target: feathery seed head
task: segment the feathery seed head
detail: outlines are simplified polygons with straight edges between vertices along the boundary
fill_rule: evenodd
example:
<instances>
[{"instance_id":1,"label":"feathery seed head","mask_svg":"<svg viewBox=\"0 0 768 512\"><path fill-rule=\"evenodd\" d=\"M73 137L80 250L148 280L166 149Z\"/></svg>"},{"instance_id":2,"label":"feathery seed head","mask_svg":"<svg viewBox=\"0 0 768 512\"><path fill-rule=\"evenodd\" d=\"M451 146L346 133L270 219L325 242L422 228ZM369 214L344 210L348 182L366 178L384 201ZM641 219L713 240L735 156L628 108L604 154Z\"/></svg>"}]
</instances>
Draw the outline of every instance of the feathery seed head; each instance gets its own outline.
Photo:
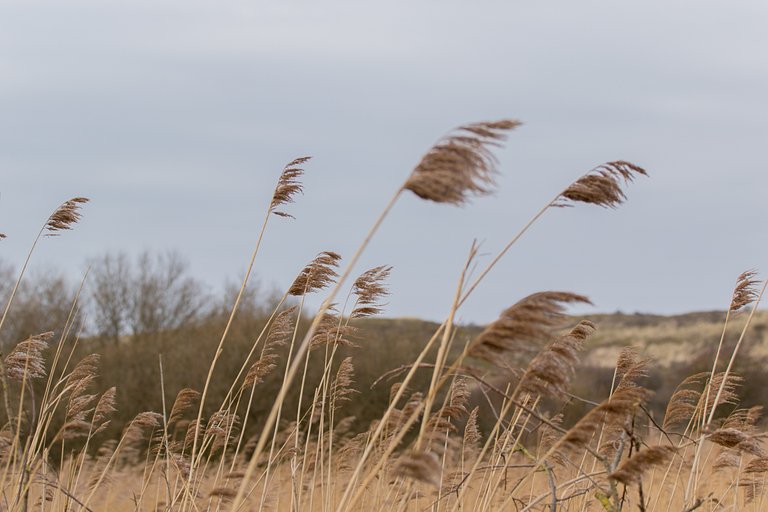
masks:
<instances>
[{"instance_id":1,"label":"feathery seed head","mask_svg":"<svg viewBox=\"0 0 768 512\"><path fill-rule=\"evenodd\" d=\"M270 205L270 212L278 216L294 218L293 216L285 212L277 210L278 207L292 202L295 195L303 192L303 186L299 180L305 171L300 166L312 157L302 157L294 160L286 165L281 174Z\"/></svg>"},{"instance_id":2,"label":"feathery seed head","mask_svg":"<svg viewBox=\"0 0 768 512\"><path fill-rule=\"evenodd\" d=\"M353 347L358 346L354 343L353 338L359 330L345 321L344 323L332 304L323 315L320 321L315 334L312 338L310 344L311 349L315 349L327 345L337 345Z\"/></svg>"},{"instance_id":3,"label":"feathery seed head","mask_svg":"<svg viewBox=\"0 0 768 512\"><path fill-rule=\"evenodd\" d=\"M744 474L760 474L768 472L768 459L763 457L762 457L751 460L747 465L744 470Z\"/></svg>"},{"instance_id":4,"label":"feathery seed head","mask_svg":"<svg viewBox=\"0 0 768 512\"><path fill-rule=\"evenodd\" d=\"M733 292L731 303L729 307L730 311L734 312L739 310L755 301L758 296L757 286L761 283L755 277L758 273L754 270L749 270L742 273L737 279L737 284Z\"/></svg>"},{"instance_id":5,"label":"feathery seed head","mask_svg":"<svg viewBox=\"0 0 768 512\"><path fill-rule=\"evenodd\" d=\"M440 460L436 454L429 452L410 452L401 457L394 472L399 476L413 479L430 484L436 487L440 487L440 477L442 470Z\"/></svg>"},{"instance_id":6,"label":"feathery seed head","mask_svg":"<svg viewBox=\"0 0 768 512\"><path fill-rule=\"evenodd\" d=\"M295 305L280 312L276 317L270 326L265 343L264 348L259 359L252 364L247 373L242 385L242 389L246 389L263 382L265 377L276 368L279 358L275 351L275 347L286 345L288 336L293 332L293 316L298 309Z\"/></svg>"},{"instance_id":7,"label":"feathery seed head","mask_svg":"<svg viewBox=\"0 0 768 512\"><path fill-rule=\"evenodd\" d=\"M741 455L735 450L726 449L719 453L712 467L715 472L737 467L740 466L741 460Z\"/></svg>"},{"instance_id":8,"label":"feathery seed head","mask_svg":"<svg viewBox=\"0 0 768 512\"><path fill-rule=\"evenodd\" d=\"M498 319L484 329L479 336L472 341L469 350L471 356L498 363L501 356L521 350L530 351L529 342L546 342L552 339L552 330L561 326L565 318L565 304L574 303L592 304L587 297L567 292L539 292L524 298L503 312Z\"/></svg>"},{"instance_id":9,"label":"feathery seed head","mask_svg":"<svg viewBox=\"0 0 768 512\"><path fill-rule=\"evenodd\" d=\"M352 293L357 296L356 306L351 313L351 318L361 318L373 316L381 313L383 306L379 301L390 293L384 285L392 270L392 266L379 266L365 272L356 279L352 288Z\"/></svg>"},{"instance_id":10,"label":"feathery seed head","mask_svg":"<svg viewBox=\"0 0 768 512\"><path fill-rule=\"evenodd\" d=\"M183 388L178 392L171 409L167 424L169 426L179 422L184 417L185 413L194 407L197 403L201 396L200 392L190 388Z\"/></svg>"},{"instance_id":11,"label":"feathery seed head","mask_svg":"<svg viewBox=\"0 0 768 512\"><path fill-rule=\"evenodd\" d=\"M281 346L287 344L287 337L293 332L293 316L298 309L296 306L292 306L283 310L276 316L269 329L265 344L265 350L269 350L277 346Z\"/></svg>"},{"instance_id":12,"label":"feathery seed head","mask_svg":"<svg viewBox=\"0 0 768 512\"><path fill-rule=\"evenodd\" d=\"M54 332L47 332L32 336L17 344L4 360L6 376L13 380L21 381L25 379L37 378L41 378L46 376L45 362L42 353L48 346L48 340L53 336Z\"/></svg>"},{"instance_id":13,"label":"feathery seed head","mask_svg":"<svg viewBox=\"0 0 768 512\"><path fill-rule=\"evenodd\" d=\"M358 391L352 388L354 375L354 367L352 361L352 357L346 357L340 364L335 378L332 383L331 388L331 394L334 412L345 402L349 401L351 395Z\"/></svg>"},{"instance_id":14,"label":"feathery seed head","mask_svg":"<svg viewBox=\"0 0 768 512\"><path fill-rule=\"evenodd\" d=\"M637 407L648 400L652 393L647 389L640 387L627 387L615 391L612 396L591 410L576 423L561 439L558 443L563 449L569 452L575 452L581 450L590 443L598 429L615 429L623 426L628 417L634 414Z\"/></svg>"},{"instance_id":15,"label":"feathery seed head","mask_svg":"<svg viewBox=\"0 0 768 512\"><path fill-rule=\"evenodd\" d=\"M135 445L142 442L149 437L145 436L145 431L152 432L162 425L163 417L157 413L149 411L138 413L124 430L122 438L124 443L128 445Z\"/></svg>"},{"instance_id":16,"label":"feathery seed head","mask_svg":"<svg viewBox=\"0 0 768 512\"><path fill-rule=\"evenodd\" d=\"M465 451L472 451L477 449L482 438L478 423L479 406L475 406L469 414L465 427L463 439L463 446Z\"/></svg>"},{"instance_id":17,"label":"feathery seed head","mask_svg":"<svg viewBox=\"0 0 768 512\"><path fill-rule=\"evenodd\" d=\"M765 453L760 439L738 429L732 428L722 428L717 430L708 436L708 440L723 447L737 450L737 451L749 453L758 457L764 457Z\"/></svg>"},{"instance_id":18,"label":"feathery seed head","mask_svg":"<svg viewBox=\"0 0 768 512\"><path fill-rule=\"evenodd\" d=\"M692 375L684 379L678 386L668 402L662 426L664 431L671 431L674 427L687 424L695 414L701 413L702 390L711 372L701 372Z\"/></svg>"},{"instance_id":19,"label":"feathery seed head","mask_svg":"<svg viewBox=\"0 0 768 512\"><path fill-rule=\"evenodd\" d=\"M80 209L82 204L88 203L89 199L81 197L76 197L62 203L51 215L46 223L47 236L56 236L59 231L72 229L73 225L79 221L81 217Z\"/></svg>"},{"instance_id":20,"label":"feathery seed head","mask_svg":"<svg viewBox=\"0 0 768 512\"><path fill-rule=\"evenodd\" d=\"M323 251L316 256L299 274L294 281L289 289L288 294L294 296L301 296L319 290L332 283L338 275L333 269L338 267L341 257L338 253L327 251Z\"/></svg>"},{"instance_id":21,"label":"feathery seed head","mask_svg":"<svg viewBox=\"0 0 768 512\"><path fill-rule=\"evenodd\" d=\"M442 444L445 440L445 435L449 432L455 432L458 430L456 424L458 420L467 414L467 405L470 394L469 382L469 378L465 377L457 377L450 386L447 403L429 418L428 429L430 433L429 437L436 441L438 445ZM436 446L438 449L443 447Z\"/></svg>"},{"instance_id":22,"label":"feathery seed head","mask_svg":"<svg viewBox=\"0 0 768 512\"><path fill-rule=\"evenodd\" d=\"M656 445L658 446L651 446L642 450L627 460L622 463L620 467L608 476L626 485L640 482L644 473L653 468L668 463L678 450L674 447L670 446Z\"/></svg>"},{"instance_id":23,"label":"feathery seed head","mask_svg":"<svg viewBox=\"0 0 768 512\"><path fill-rule=\"evenodd\" d=\"M629 162L620 160L605 163L597 167L577 180L564 191L560 195L552 206L559 207L572 206L572 202L583 202L600 206L614 208L621 204L626 198L622 186L634 180L637 175L647 176L647 172L642 168Z\"/></svg>"},{"instance_id":24,"label":"feathery seed head","mask_svg":"<svg viewBox=\"0 0 768 512\"><path fill-rule=\"evenodd\" d=\"M582 349L584 341L596 331L594 324L588 321L583 320L567 334L557 339L535 357L529 364L521 380L520 389L533 395L548 395L556 398L561 397L567 392L578 361L578 354Z\"/></svg>"},{"instance_id":25,"label":"feathery seed head","mask_svg":"<svg viewBox=\"0 0 768 512\"><path fill-rule=\"evenodd\" d=\"M405 184L404 189L409 190L421 198L440 203L462 205L466 203L470 196L480 196L490 194L495 186L496 158L489 148L500 145L506 136L506 132L518 126L520 122L513 120L502 120L491 122L482 122L461 126L430 149L420 161Z\"/></svg>"},{"instance_id":26,"label":"feathery seed head","mask_svg":"<svg viewBox=\"0 0 768 512\"><path fill-rule=\"evenodd\" d=\"M106 429L110 422L108 418L112 413L116 412L116 387L112 387L103 393L96 405L91 423L95 427L94 431L94 435Z\"/></svg>"}]
</instances>

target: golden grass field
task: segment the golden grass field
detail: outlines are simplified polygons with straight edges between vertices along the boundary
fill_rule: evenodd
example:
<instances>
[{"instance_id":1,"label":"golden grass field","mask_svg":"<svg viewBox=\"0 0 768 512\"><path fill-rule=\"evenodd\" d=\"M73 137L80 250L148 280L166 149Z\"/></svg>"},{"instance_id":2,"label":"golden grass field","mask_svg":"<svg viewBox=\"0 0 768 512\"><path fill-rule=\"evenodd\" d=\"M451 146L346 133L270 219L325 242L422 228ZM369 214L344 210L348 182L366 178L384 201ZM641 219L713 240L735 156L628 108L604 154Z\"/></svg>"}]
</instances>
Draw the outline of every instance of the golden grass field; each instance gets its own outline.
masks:
<instances>
[{"instance_id":1,"label":"golden grass field","mask_svg":"<svg viewBox=\"0 0 768 512\"><path fill-rule=\"evenodd\" d=\"M300 273L268 312L262 328L249 333L250 345L239 354L240 364L223 376L219 366L231 350L232 336L263 236L274 217L290 217L290 205L302 191L303 157L290 162L280 174L245 276L205 360L207 370L199 388L165 389L170 380L159 357L159 390L147 386L137 392L163 396L157 411L139 411L113 436L110 424L118 408L116 388L96 389L99 354L80 357L79 290L64 325L19 342L0 358L4 425L0 433L0 509L46 511L153 510L166 511L350 511L621 510L666 511L763 510L765 477L768 465L759 405L741 406L739 360L763 355L766 345L750 332L767 321L757 308L766 286L749 270L738 275L726 312L688 323L683 319L661 320L650 326L627 318L621 328L610 329L617 316L603 318L608 328L599 331L601 317L580 320L567 316L568 306L589 303L588 298L573 292L545 291L514 300L495 321L469 334L454 322L462 306L493 272L508 250L551 209L569 207L618 207L625 199L625 188L647 171L627 161L611 161L592 169L552 197L488 263L474 271L478 246L472 245L457 280L453 304L445 319L417 344L414 359L398 368L377 368L358 339L361 325L382 312L390 269L385 264L354 275L357 261L402 195L410 192L425 200L456 206L493 191L497 169L493 151L519 123L512 119L463 125L430 148L397 191L348 261L332 251L321 252ZM382 374L390 395L364 426L346 413L347 407L370 400L369 390L356 388L356 369L364 365ZM650 373L684 363L695 353L707 358L699 372L671 376L679 384L662 406L663 416L653 412ZM75 197L59 206L44 223L29 255L46 235L55 235L74 228L88 199ZM585 368L608 367L604 396L582 396ZM0 330L14 316L14 303L30 259L19 270L0 321ZM321 292L325 298L318 311L305 311L304 297ZM269 409L255 412L267 392Z\"/></svg>"}]
</instances>

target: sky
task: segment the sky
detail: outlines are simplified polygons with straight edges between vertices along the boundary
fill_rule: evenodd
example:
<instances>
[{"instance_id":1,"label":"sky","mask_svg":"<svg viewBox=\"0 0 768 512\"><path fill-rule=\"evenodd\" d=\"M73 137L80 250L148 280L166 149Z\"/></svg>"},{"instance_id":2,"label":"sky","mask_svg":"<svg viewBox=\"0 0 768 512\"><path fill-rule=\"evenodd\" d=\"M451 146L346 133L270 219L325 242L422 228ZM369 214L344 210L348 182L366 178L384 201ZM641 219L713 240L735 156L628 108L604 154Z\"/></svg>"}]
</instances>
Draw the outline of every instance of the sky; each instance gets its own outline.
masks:
<instances>
[{"instance_id":1,"label":"sky","mask_svg":"<svg viewBox=\"0 0 768 512\"><path fill-rule=\"evenodd\" d=\"M532 2L512 1L234 1L4 1L0 4L0 208L0 259L20 266L42 222L59 203L73 196L90 197L81 223L63 236L44 240L33 257L31 270L54 266L78 279L88 259L107 252L178 251L188 261L191 273L214 289L243 275L278 174L288 161L308 154L303 194L288 210L296 219L272 218L255 265L262 288L286 289L300 269L319 251L334 250L349 258L389 199L429 147L458 124L511 117L523 121L499 152L498 190L461 208L425 202L410 194L401 198L360 260L357 271L383 264L393 265L387 315L441 319L447 314L466 255L474 239L481 243L479 265L487 263L542 206L575 179L600 163L624 158L646 168L651 176L627 187L628 202L614 211L588 205L548 211L516 244L458 313L460 321L484 323L530 292L563 289L588 295L596 305L572 311L669 313L726 308L737 275L750 267L768 272L768 242L766 232L768 177L763 150L768 139L768 4L761 1Z\"/></svg>"}]
</instances>

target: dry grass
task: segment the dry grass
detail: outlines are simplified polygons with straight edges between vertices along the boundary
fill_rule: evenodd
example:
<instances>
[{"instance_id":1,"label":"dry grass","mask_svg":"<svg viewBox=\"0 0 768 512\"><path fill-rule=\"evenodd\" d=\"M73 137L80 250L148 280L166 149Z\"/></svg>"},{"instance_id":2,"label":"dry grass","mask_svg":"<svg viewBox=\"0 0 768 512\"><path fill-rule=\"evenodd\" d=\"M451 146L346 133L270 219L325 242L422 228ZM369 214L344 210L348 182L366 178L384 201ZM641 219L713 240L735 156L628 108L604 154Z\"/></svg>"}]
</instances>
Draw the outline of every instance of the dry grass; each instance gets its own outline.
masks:
<instances>
[{"instance_id":1,"label":"dry grass","mask_svg":"<svg viewBox=\"0 0 768 512\"><path fill-rule=\"evenodd\" d=\"M158 411L140 411L115 440L102 435L116 409L114 387L103 392L93 388L100 360L95 354L76 362L78 296L58 338L47 332L19 342L0 362L6 422L0 432L0 486L3 511L147 510L222 511L249 510L343 511L620 510L763 510L768 456L758 424L760 409L739 409L738 382L732 368L751 325L759 320L754 313L764 290L751 270L738 277L710 370L685 378L669 402L665 419L652 418L647 407L652 394L645 382L651 363L635 349L619 351L609 393L572 424L563 425L562 414L573 400L570 384L579 377L582 350L595 339L597 326L585 320L570 326L565 307L590 300L571 292L542 292L517 300L475 338L464 343L457 335L454 317L511 246L549 209L582 203L615 208L625 200L625 186L646 170L620 160L597 166L563 189L528 222L472 281L467 280L478 250L473 244L458 279L453 305L412 364L388 375L400 379L391 388L389 404L367 428L353 430L344 408L352 400L366 400L365 391L355 387L355 362L367 356L362 348L353 357L339 355L339 347L357 347L358 321L382 312L391 267L380 265L350 279L358 259L402 193L409 191L426 200L457 205L493 191L497 162L492 151L519 122L506 120L464 125L429 149L399 189L345 267L339 254L323 251L299 273L277 304L262 332L253 334L253 343L220 403L210 404L212 379L271 217L292 217L284 210L302 190L303 157L288 164L280 175L244 279L214 353L203 389L180 389L175 400ZM264 380L282 367L281 386L268 416L254 428L250 410ZM78 220L83 198L75 198L56 209L43 225L39 237L71 229ZM305 295L322 292L328 294L305 333L299 335ZM27 266L26 260L0 322L2 329ZM297 388L300 396L296 409L287 407L287 390ZM429 384L419 390L414 377L419 370L430 373ZM308 380L309 365L321 364L319 382ZM494 418L489 424L479 421L481 406ZM335 301L344 286L349 290L345 300Z\"/></svg>"}]
</instances>

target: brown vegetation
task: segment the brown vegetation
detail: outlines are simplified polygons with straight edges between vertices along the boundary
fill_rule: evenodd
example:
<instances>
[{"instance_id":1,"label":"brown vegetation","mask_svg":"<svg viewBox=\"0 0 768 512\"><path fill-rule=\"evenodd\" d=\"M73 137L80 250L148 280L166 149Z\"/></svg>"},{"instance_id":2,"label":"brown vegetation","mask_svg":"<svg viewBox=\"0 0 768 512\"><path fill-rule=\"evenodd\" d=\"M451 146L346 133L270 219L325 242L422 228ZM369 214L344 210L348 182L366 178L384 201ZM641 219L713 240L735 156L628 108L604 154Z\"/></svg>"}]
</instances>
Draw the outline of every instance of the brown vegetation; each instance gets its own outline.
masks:
<instances>
[{"instance_id":1,"label":"brown vegetation","mask_svg":"<svg viewBox=\"0 0 768 512\"><path fill-rule=\"evenodd\" d=\"M291 218L285 209L303 189L300 180L307 157L291 161L281 172L242 282L218 302L205 296L177 256L106 256L93 262L91 275L75 290L55 285L56 301L39 301L24 261L17 277L1 267L6 304L0 323L5 356L0 358L4 418L0 436L0 483L3 510L435 510L715 510L721 508L762 510L768 460L759 423L761 406L744 407L739 363L753 340L746 334L763 320L755 313L765 288L750 270L738 277L729 308L718 320L720 327L690 366L690 378L652 379L655 365L637 348L620 348L614 367L586 369L580 359L589 346L612 348L599 334L600 318L574 320L566 315L567 304L589 302L587 297L568 292L542 292L518 299L485 329L457 326L456 314L510 248L547 210L582 203L615 208L625 200L624 185L647 172L632 163L617 160L596 167L556 194L471 281L477 249L473 244L459 278L451 309L442 323L379 320L391 267L380 265L351 278L359 257L405 190L438 203L458 204L493 191L496 161L492 151L519 122L505 120L464 125L431 148L403 183L348 262L332 251L322 252L300 272L288 290L266 299L255 294L250 279L263 236L273 216ZM73 228L85 199L75 198L59 206L43 225L29 255L44 236ZM323 292L327 295L317 313L305 311L305 295ZM645 328L638 318L629 318L635 333ZM341 290L349 288L347 299L335 301ZM39 325L41 334L23 332Z\"/></svg>"}]
</instances>

